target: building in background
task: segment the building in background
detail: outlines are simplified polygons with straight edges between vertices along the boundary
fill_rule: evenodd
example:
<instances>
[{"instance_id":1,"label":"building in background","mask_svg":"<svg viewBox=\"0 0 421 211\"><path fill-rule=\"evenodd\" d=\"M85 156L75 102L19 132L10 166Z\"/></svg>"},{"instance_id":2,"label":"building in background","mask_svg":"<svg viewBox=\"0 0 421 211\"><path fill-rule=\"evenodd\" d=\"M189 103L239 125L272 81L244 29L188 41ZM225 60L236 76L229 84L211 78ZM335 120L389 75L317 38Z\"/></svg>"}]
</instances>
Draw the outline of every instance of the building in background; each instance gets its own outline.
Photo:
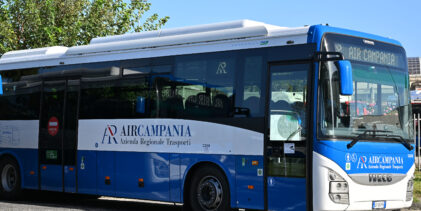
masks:
<instances>
[{"instance_id":1,"label":"building in background","mask_svg":"<svg viewBox=\"0 0 421 211\"><path fill-rule=\"evenodd\" d=\"M408 68L410 80L411 88L410 86L411 92L411 98L412 110L414 114L421 114L421 57L409 57L408 60Z\"/></svg>"},{"instance_id":2,"label":"building in background","mask_svg":"<svg viewBox=\"0 0 421 211\"><path fill-rule=\"evenodd\" d=\"M408 60L408 64L409 74L412 75L420 75L421 73L420 71L421 57L409 57Z\"/></svg>"},{"instance_id":3,"label":"building in background","mask_svg":"<svg viewBox=\"0 0 421 211\"><path fill-rule=\"evenodd\" d=\"M409 57L408 60L408 68L410 77L411 89L411 90L415 90L417 88L421 89L421 57Z\"/></svg>"}]
</instances>

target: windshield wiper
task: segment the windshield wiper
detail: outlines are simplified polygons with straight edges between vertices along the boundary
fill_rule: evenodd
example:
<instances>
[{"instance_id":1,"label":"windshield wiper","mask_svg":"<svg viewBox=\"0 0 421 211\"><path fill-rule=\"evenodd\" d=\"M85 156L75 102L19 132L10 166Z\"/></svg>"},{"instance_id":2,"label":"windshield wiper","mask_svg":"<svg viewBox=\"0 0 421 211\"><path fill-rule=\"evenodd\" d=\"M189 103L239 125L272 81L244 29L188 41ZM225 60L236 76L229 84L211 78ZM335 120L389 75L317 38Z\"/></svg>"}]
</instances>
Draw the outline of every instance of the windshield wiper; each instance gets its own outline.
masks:
<instances>
[{"instance_id":1,"label":"windshield wiper","mask_svg":"<svg viewBox=\"0 0 421 211\"><path fill-rule=\"evenodd\" d=\"M364 130L364 132L360 134L356 137L353 138L351 142L347 144L347 149L349 149L353 147L360 139L369 137L370 138L374 138L376 137L376 133L379 132L389 133L393 131L383 130ZM373 133L370 135L366 134L368 133Z\"/></svg>"},{"instance_id":2,"label":"windshield wiper","mask_svg":"<svg viewBox=\"0 0 421 211\"><path fill-rule=\"evenodd\" d=\"M414 147L411 145L406 141L405 140L402 136L396 135L389 135L388 134L384 135L385 137L390 138L395 141L402 144L404 146L410 151L413 150Z\"/></svg>"},{"instance_id":3,"label":"windshield wiper","mask_svg":"<svg viewBox=\"0 0 421 211\"><path fill-rule=\"evenodd\" d=\"M288 136L287 141L288 141L299 132L301 132L302 128L300 125L298 129L297 129L292 133Z\"/></svg>"},{"instance_id":4,"label":"windshield wiper","mask_svg":"<svg viewBox=\"0 0 421 211\"><path fill-rule=\"evenodd\" d=\"M393 131L383 130L366 130L361 134L360 134L356 137L349 143L347 145L347 149L349 149L353 147L360 139L367 138L383 137L390 138L395 141L402 144L404 146L410 151L413 149L413 146L411 145L406 141L405 141L403 137L398 135L382 134L375 134L379 132L382 133L390 133ZM370 135L367 133L371 133Z\"/></svg>"}]
</instances>

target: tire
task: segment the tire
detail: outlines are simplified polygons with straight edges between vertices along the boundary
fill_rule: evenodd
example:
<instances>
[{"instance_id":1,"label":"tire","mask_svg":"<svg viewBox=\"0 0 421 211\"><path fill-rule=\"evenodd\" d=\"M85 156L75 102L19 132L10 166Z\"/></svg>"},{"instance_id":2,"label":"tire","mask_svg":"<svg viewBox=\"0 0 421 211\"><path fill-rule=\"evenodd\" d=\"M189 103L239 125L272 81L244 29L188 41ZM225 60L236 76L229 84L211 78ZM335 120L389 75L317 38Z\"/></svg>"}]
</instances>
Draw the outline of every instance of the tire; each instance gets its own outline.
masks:
<instances>
[{"instance_id":1,"label":"tire","mask_svg":"<svg viewBox=\"0 0 421 211\"><path fill-rule=\"evenodd\" d=\"M82 194L71 194L71 197L75 198L77 200L96 200L100 198L102 196L98 195Z\"/></svg>"},{"instance_id":2,"label":"tire","mask_svg":"<svg viewBox=\"0 0 421 211\"><path fill-rule=\"evenodd\" d=\"M17 163L14 159L7 157L0 161L0 196L2 199L11 200L15 200L22 196L21 181L21 179L19 167Z\"/></svg>"},{"instance_id":3,"label":"tire","mask_svg":"<svg viewBox=\"0 0 421 211\"><path fill-rule=\"evenodd\" d=\"M217 168L208 166L200 168L196 171L192 177L190 187L187 206L190 206L191 210L198 211L223 211L230 210L230 195L228 183L224 174Z\"/></svg>"}]
</instances>

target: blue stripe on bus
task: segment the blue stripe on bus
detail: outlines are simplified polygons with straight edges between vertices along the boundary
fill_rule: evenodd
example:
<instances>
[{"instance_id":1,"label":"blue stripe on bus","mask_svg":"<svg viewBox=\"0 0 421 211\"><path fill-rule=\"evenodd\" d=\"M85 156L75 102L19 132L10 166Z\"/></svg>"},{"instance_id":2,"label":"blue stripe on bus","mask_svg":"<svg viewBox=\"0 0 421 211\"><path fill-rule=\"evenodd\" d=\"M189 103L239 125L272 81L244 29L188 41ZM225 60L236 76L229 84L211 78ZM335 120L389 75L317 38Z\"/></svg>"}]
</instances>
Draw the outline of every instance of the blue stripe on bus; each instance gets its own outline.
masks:
<instances>
[{"instance_id":1,"label":"blue stripe on bus","mask_svg":"<svg viewBox=\"0 0 421 211\"><path fill-rule=\"evenodd\" d=\"M64 192L72 193L76 193L76 173L75 166L65 166L64 169L64 181L65 179L64 186Z\"/></svg>"},{"instance_id":2,"label":"blue stripe on bus","mask_svg":"<svg viewBox=\"0 0 421 211\"><path fill-rule=\"evenodd\" d=\"M40 172L41 178L41 190L56 191L61 192L63 189L63 173L62 166L60 165L46 165L44 164L40 166L45 167L45 169L43 168L42 167Z\"/></svg>"},{"instance_id":3,"label":"blue stripe on bus","mask_svg":"<svg viewBox=\"0 0 421 211\"><path fill-rule=\"evenodd\" d=\"M352 148L348 149L347 144L351 141L316 141L314 144L314 151L330 159L339 165L343 170L349 174L368 173L387 173L406 174L413 165L414 163L414 150L410 151L401 144L399 143L369 142L361 141L355 144Z\"/></svg>"},{"instance_id":4,"label":"blue stripe on bus","mask_svg":"<svg viewBox=\"0 0 421 211\"><path fill-rule=\"evenodd\" d=\"M264 183L263 176L258 174L258 169L263 169L263 156L221 155L191 154L158 153L132 152L78 151L78 192L81 193L144 199L152 200L178 202L183 202L183 191L185 180L190 169L195 165L204 162L210 162L219 166L225 172L230 187L231 203L232 207L238 207L253 209L264 209ZM144 187L139 187L140 179L144 182ZM253 166L251 161L258 161L258 165ZM251 184L254 188L252 189L248 188ZM106 180L109 176L109 181L107 185Z\"/></svg>"},{"instance_id":5,"label":"blue stripe on bus","mask_svg":"<svg viewBox=\"0 0 421 211\"><path fill-rule=\"evenodd\" d=\"M29 149L9 148L2 148L0 151L0 156L5 155L10 155L16 159L20 167L21 178L22 180L22 186L20 187L27 189L38 189L38 150L36 149ZM30 173L32 172L33 174Z\"/></svg>"},{"instance_id":6,"label":"blue stripe on bus","mask_svg":"<svg viewBox=\"0 0 421 211\"><path fill-rule=\"evenodd\" d=\"M124 152L89 151L77 151L77 166L65 166L65 192L76 192L76 171L78 180L78 193L145 199L162 201L183 202L183 189L187 173L193 166L202 162L210 162L219 166L226 174L230 189L231 201L231 206L252 209L264 209L264 176L260 174L263 169L263 156L233 155L182 154L166 153ZM22 177L22 188L29 189L38 189L38 149L6 149L2 148L0 154L9 154L16 158L21 167ZM45 165L47 168L43 174L45 177L41 185L44 190L62 191L61 166L55 165ZM140 178L144 183L144 187L139 187ZM105 182L109 176L109 185ZM71 172L69 168L77 168Z\"/></svg>"},{"instance_id":7,"label":"blue stripe on bus","mask_svg":"<svg viewBox=\"0 0 421 211\"><path fill-rule=\"evenodd\" d=\"M263 163L264 161L263 156L236 156L235 172L236 174L236 184L235 184L237 196L237 205L232 205L233 207L237 207L252 209L264 209L264 180L263 175L259 175L259 169L262 169L261 174L263 174ZM253 161L255 162L256 166L253 166ZM250 186L254 187L251 189L248 187Z\"/></svg>"},{"instance_id":8,"label":"blue stripe on bus","mask_svg":"<svg viewBox=\"0 0 421 211\"><path fill-rule=\"evenodd\" d=\"M306 178L298 178L276 177L268 177L267 181L268 185L268 210L306 210L306 201L304 197L306 196ZM285 191L286 187L289 191Z\"/></svg>"}]
</instances>

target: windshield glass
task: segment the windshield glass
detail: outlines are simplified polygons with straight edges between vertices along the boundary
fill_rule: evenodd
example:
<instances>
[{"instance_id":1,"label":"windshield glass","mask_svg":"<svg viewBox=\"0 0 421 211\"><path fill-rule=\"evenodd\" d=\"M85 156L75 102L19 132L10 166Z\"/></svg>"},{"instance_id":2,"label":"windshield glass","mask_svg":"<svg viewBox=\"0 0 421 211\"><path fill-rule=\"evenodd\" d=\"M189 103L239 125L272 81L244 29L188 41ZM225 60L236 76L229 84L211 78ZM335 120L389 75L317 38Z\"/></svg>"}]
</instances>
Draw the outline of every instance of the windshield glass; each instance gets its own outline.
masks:
<instances>
[{"instance_id":1,"label":"windshield glass","mask_svg":"<svg viewBox=\"0 0 421 211\"><path fill-rule=\"evenodd\" d=\"M340 95L339 90L339 73L334 61L326 61L321 63L321 67L319 91L319 135L323 137L338 138L354 138L362 134L374 134L370 131L376 131L378 135L382 135L381 138L370 137L370 140L385 140L385 136L396 137L401 137L405 140L412 140L412 126L408 75L405 59L405 54L402 48L395 46L366 40L359 38L347 37L333 34L331 35L326 35L323 47L325 51L332 51L341 52L347 60L351 60L353 71L353 95L349 96Z\"/></svg>"}]
</instances>

